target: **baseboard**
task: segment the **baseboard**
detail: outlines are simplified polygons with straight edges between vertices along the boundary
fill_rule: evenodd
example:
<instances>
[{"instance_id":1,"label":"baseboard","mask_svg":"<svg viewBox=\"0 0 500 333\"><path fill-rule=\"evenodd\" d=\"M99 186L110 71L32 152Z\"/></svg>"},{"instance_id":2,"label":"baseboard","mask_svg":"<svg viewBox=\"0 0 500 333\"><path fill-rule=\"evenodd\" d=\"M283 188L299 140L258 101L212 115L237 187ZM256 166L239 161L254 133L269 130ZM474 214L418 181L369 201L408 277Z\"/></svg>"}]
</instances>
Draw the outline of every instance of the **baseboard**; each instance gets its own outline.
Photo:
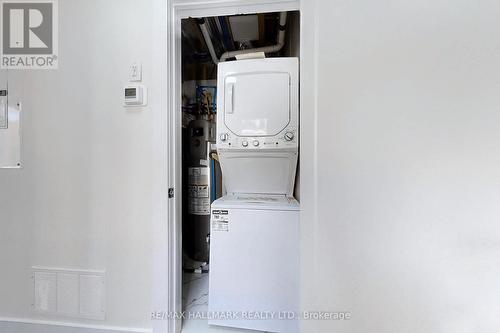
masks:
<instances>
[{"instance_id":1,"label":"baseboard","mask_svg":"<svg viewBox=\"0 0 500 333\"><path fill-rule=\"evenodd\" d=\"M120 327L101 325L91 325L75 323L58 322L54 321L35 320L18 318L8 318L0 317L0 332L3 333L152 333L152 329L148 329L124 327Z\"/></svg>"}]
</instances>

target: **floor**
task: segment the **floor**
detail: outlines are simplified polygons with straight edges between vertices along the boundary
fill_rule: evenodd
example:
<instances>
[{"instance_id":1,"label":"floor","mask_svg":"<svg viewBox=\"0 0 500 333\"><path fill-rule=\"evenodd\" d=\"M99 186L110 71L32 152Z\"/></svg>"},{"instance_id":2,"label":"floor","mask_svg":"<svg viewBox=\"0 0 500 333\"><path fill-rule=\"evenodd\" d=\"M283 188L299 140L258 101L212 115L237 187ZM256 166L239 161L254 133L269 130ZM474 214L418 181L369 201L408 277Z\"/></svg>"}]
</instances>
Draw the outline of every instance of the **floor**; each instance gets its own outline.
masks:
<instances>
[{"instance_id":1,"label":"floor","mask_svg":"<svg viewBox=\"0 0 500 333\"><path fill-rule=\"evenodd\" d=\"M206 313L208 310L208 287L209 285L208 274L199 274L185 273L183 277L183 310L191 314ZM254 333L258 331L253 331L230 328L215 326L209 326L207 320L199 319L185 319L183 323L182 333Z\"/></svg>"}]
</instances>

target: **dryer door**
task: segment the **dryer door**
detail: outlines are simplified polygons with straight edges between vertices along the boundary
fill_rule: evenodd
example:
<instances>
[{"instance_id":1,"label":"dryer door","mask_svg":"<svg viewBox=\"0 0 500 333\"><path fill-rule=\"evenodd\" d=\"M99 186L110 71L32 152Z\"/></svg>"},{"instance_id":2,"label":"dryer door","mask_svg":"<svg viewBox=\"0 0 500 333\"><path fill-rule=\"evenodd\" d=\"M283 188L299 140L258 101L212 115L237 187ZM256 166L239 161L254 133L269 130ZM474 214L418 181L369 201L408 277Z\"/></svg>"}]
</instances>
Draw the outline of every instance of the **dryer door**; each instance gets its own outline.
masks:
<instances>
[{"instance_id":1,"label":"dryer door","mask_svg":"<svg viewBox=\"0 0 500 333\"><path fill-rule=\"evenodd\" d=\"M267 72L251 72L229 75L225 77L224 88L224 107L225 111L224 118L225 125L234 134L241 137L259 137L274 136L278 134L286 128L290 121L290 77L289 73L283 72Z\"/></svg>"}]
</instances>

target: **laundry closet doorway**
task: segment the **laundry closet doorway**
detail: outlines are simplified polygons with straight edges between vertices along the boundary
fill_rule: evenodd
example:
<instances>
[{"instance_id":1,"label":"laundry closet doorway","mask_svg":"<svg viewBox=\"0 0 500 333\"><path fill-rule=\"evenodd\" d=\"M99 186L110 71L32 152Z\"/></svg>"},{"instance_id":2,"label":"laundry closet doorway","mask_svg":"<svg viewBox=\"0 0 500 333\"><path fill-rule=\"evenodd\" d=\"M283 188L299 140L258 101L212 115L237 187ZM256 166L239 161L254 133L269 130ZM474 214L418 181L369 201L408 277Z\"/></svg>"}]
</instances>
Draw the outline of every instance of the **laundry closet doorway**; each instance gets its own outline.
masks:
<instances>
[{"instance_id":1,"label":"laundry closet doorway","mask_svg":"<svg viewBox=\"0 0 500 333\"><path fill-rule=\"evenodd\" d=\"M169 310L179 313L186 309L183 303L183 294L187 294L183 287L186 277L183 273L183 262L185 258L183 244L186 240L185 230L186 210L186 198L185 191L187 186L186 182L185 167L186 162L183 158L186 147L186 120L182 110L185 110L186 70L184 66L183 42L184 34L183 28L190 19L197 24L203 23L199 19L216 17L287 12L294 13L288 18L296 21L297 29L295 38L300 42L300 30L299 1L204 1L193 3L174 3L171 14L169 39L167 43L169 79L168 103L169 107L168 118L169 155L171 163L169 178L169 236L168 252ZM169 332L191 332L183 329L181 318L172 321L169 325ZM207 75L203 83L208 87L213 86L214 78L212 73ZM297 179L295 193L296 198L300 199L300 180ZM288 55L300 56L299 48L295 50L288 50ZM222 185L220 182L217 186L219 193L209 195L220 195ZM203 328L196 328L199 332L203 332ZM203 206L196 206L196 209L203 209ZM205 118L210 119L210 111ZM203 272L197 272L202 276Z\"/></svg>"}]
</instances>

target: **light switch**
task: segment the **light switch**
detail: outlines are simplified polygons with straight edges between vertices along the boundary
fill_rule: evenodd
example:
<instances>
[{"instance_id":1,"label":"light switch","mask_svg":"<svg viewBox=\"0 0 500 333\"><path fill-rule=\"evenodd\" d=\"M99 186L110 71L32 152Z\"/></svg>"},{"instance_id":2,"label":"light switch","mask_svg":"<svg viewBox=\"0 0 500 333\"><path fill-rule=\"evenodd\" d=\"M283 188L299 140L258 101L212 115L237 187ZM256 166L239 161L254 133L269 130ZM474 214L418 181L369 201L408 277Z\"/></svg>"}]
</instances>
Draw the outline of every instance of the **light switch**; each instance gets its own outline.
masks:
<instances>
[{"instance_id":1,"label":"light switch","mask_svg":"<svg viewBox=\"0 0 500 333\"><path fill-rule=\"evenodd\" d=\"M133 62L130 68L129 79L132 82L138 82L142 81L142 64L139 62Z\"/></svg>"}]
</instances>

